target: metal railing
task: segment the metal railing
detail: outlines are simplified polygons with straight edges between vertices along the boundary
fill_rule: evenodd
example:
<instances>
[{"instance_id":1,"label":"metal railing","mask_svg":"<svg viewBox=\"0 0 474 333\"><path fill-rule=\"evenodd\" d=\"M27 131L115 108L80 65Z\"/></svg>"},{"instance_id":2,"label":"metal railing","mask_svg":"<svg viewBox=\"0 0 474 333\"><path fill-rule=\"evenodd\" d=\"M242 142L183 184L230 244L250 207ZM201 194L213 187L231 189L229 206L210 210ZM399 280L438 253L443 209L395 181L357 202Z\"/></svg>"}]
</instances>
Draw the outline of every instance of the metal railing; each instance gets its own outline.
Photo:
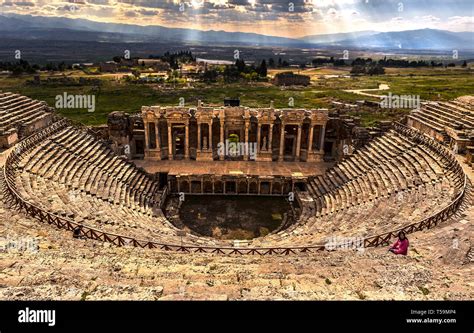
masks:
<instances>
[{"instance_id":1,"label":"metal railing","mask_svg":"<svg viewBox=\"0 0 474 333\"><path fill-rule=\"evenodd\" d=\"M300 253L310 253L325 250L326 244L315 244L304 246L247 247L241 248L226 246L180 245L148 240L140 240L132 237L110 233L79 223L65 217L51 213L24 199L18 193L14 182L16 167L23 152L28 151L45 138L67 125L67 121L61 121L21 141L7 158L3 171L6 185L4 190L8 197L13 207L26 212L30 216L44 222L57 226L58 228L76 232L77 236L81 236L86 238L110 243L119 246L129 246L187 253L198 253L268 255L275 254L286 255ZM375 247L385 245L402 230L407 234L432 228L455 214L463 201L467 184L467 177L458 161L450 151L433 140L417 131L395 122L394 129L399 132L408 136L416 142L425 144L439 153L449 162L449 167L462 182L459 194L450 204L421 221L381 234L364 238L363 247Z\"/></svg>"}]
</instances>

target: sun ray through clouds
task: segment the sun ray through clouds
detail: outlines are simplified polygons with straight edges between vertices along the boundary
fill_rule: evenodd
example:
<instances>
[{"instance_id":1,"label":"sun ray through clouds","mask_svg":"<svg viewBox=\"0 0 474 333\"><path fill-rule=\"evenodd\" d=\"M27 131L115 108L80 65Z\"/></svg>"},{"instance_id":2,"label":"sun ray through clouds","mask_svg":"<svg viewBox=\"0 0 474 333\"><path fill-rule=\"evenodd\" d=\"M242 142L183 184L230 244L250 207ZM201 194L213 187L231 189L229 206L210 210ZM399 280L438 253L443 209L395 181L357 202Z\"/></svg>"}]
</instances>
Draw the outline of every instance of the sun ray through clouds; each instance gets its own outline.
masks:
<instances>
[{"instance_id":1,"label":"sun ray through clouds","mask_svg":"<svg viewBox=\"0 0 474 333\"><path fill-rule=\"evenodd\" d=\"M183 27L201 30L219 30L241 32L251 32L284 37L297 38L305 35L361 31L366 30L381 31L435 28L457 31L471 31L474 26L471 0L454 0L446 1L424 0L413 2L406 2L398 0L235 0L70 0L0 0L0 11L5 15L19 14L26 15L79 18L102 22L123 23L142 25L159 25L176 28Z\"/></svg>"}]
</instances>

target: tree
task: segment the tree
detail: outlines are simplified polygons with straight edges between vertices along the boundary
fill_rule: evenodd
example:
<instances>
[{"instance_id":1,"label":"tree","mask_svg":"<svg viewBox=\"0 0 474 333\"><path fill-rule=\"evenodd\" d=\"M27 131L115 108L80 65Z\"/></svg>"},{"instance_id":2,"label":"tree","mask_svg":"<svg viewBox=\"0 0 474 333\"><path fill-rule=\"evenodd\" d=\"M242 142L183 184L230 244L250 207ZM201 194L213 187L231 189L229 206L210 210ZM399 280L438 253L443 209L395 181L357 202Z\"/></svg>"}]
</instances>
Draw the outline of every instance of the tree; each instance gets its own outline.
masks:
<instances>
[{"instance_id":1,"label":"tree","mask_svg":"<svg viewBox=\"0 0 474 333\"><path fill-rule=\"evenodd\" d=\"M374 64L370 65L366 71L367 73L368 74L372 76L373 75L381 75L385 74L385 72L384 68L380 65L379 64L373 65Z\"/></svg>"},{"instance_id":2,"label":"tree","mask_svg":"<svg viewBox=\"0 0 474 333\"><path fill-rule=\"evenodd\" d=\"M357 58L354 60L353 61L351 65L354 66L365 66L368 61L368 60L361 58Z\"/></svg>"},{"instance_id":3,"label":"tree","mask_svg":"<svg viewBox=\"0 0 474 333\"><path fill-rule=\"evenodd\" d=\"M273 58L269 58L269 60L268 67L273 68L275 67L275 62Z\"/></svg>"},{"instance_id":4,"label":"tree","mask_svg":"<svg viewBox=\"0 0 474 333\"><path fill-rule=\"evenodd\" d=\"M133 70L132 73L135 78L139 78L141 74L140 71L136 70Z\"/></svg>"},{"instance_id":5,"label":"tree","mask_svg":"<svg viewBox=\"0 0 474 333\"><path fill-rule=\"evenodd\" d=\"M58 68L59 71L64 71L67 67L65 63L64 62L60 62L62 63L59 63Z\"/></svg>"},{"instance_id":6,"label":"tree","mask_svg":"<svg viewBox=\"0 0 474 333\"><path fill-rule=\"evenodd\" d=\"M22 67L18 66L14 66L16 67L13 67L12 72L12 74L16 76L16 75L20 75L24 72L23 71Z\"/></svg>"},{"instance_id":7,"label":"tree","mask_svg":"<svg viewBox=\"0 0 474 333\"><path fill-rule=\"evenodd\" d=\"M245 72L245 69L246 65L243 59L237 59L235 65L236 66L238 71L239 71L239 73Z\"/></svg>"},{"instance_id":8,"label":"tree","mask_svg":"<svg viewBox=\"0 0 474 333\"><path fill-rule=\"evenodd\" d=\"M267 68L266 61L264 60L262 60L261 64L257 69L257 73L262 77L267 77Z\"/></svg>"},{"instance_id":9,"label":"tree","mask_svg":"<svg viewBox=\"0 0 474 333\"><path fill-rule=\"evenodd\" d=\"M353 66L350 73L352 74L356 74L356 75L360 74L364 74L366 73L366 69L365 66L361 65L353 65Z\"/></svg>"},{"instance_id":10,"label":"tree","mask_svg":"<svg viewBox=\"0 0 474 333\"><path fill-rule=\"evenodd\" d=\"M225 81L228 82L232 82L237 81L240 77L240 73L236 65L230 65L230 66L226 66L223 72L223 76Z\"/></svg>"},{"instance_id":11,"label":"tree","mask_svg":"<svg viewBox=\"0 0 474 333\"><path fill-rule=\"evenodd\" d=\"M218 74L217 70L213 69L209 69L204 72L202 76L203 81L208 82L214 82L217 80Z\"/></svg>"},{"instance_id":12,"label":"tree","mask_svg":"<svg viewBox=\"0 0 474 333\"><path fill-rule=\"evenodd\" d=\"M460 66L464 68L467 67L467 63L465 59L463 63L463 64Z\"/></svg>"}]
</instances>

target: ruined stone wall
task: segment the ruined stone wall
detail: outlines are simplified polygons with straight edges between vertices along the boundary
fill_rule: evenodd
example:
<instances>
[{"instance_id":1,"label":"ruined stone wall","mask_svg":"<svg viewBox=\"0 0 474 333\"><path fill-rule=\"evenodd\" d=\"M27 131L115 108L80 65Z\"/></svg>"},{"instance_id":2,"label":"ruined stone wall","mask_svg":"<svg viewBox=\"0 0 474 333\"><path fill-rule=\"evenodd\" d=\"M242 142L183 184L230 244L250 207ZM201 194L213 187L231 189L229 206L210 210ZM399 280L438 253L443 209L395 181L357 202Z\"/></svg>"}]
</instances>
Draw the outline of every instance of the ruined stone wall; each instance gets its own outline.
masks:
<instances>
[{"instance_id":1,"label":"ruined stone wall","mask_svg":"<svg viewBox=\"0 0 474 333\"><path fill-rule=\"evenodd\" d=\"M133 152L132 153L131 140L133 135L133 131L130 120L129 115L123 112L116 111L109 114L107 123L108 129L108 134L109 138L112 142L111 147L114 152L119 155L124 155L128 158L132 158Z\"/></svg>"},{"instance_id":2,"label":"ruined stone wall","mask_svg":"<svg viewBox=\"0 0 474 333\"><path fill-rule=\"evenodd\" d=\"M444 138L443 134L436 131L432 128L421 123L412 118L409 117L407 121L407 125L416 129L417 129L433 138L438 141L442 143L444 142Z\"/></svg>"},{"instance_id":3,"label":"ruined stone wall","mask_svg":"<svg viewBox=\"0 0 474 333\"><path fill-rule=\"evenodd\" d=\"M0 135L0 148L8 148L10 147L18 141L18 134L16 130L12 131L11 131L8 133Z\"/></svg>"}]
</instances>

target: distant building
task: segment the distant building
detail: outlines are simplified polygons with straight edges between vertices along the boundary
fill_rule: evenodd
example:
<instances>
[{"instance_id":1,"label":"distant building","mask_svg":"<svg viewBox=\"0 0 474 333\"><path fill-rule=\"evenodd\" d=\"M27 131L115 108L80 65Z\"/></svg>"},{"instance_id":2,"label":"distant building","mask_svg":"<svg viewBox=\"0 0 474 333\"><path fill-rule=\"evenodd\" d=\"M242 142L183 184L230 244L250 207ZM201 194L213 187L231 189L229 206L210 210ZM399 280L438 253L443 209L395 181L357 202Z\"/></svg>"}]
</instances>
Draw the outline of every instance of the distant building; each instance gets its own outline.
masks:
<instances>
[{"instance_id":1,"label":"distant building","mask_svg":"<svg viewBox=\"0 0 474 333\"><path fill-rule=\"evenodd\" d=\"M235 107L241 106L240 105L240 99L238 98L225 98L224 101L224 106Z\"/></svg>"},{"instance_id":2,"label":"distant building","mask_svg":"<svg viewBox=\"0 0 474 333\"><path fill-rule=\"evenodd\" d=\"M117 72L118 68L117 64L114 62L106 62L104 63L100 63L99 66L101 72L109 72L113 73Z\"/></svg>"},{"instance_id":3,"label":"distant building","mask_svg":"<svg viewBox=\"0 0 474 333\"><path fill-rule=\"evenodd\" d=\"M157 71L167 71L171 68L170 67L168 63L163 61L160 59L138 59L138 65L141 66L150 67Z\"/></svg>"},{"instance_id":4,"label":"distant building","mask_svg":"<svg viewBox=\"0 0 474 333\"><path fill-rule=\"evenodd\" d=\"M231 65L235 64L235 61L223 60L214 60L199 58L197 58L196 61L197 64L201 66L210 65L216 65L214 66L223 65Z\"/></svg>"},{"instance_id":5,"label":"distant building","mask_svg":"<svg viewBox=\"0 0 474 333\"><path fill-rule=\"evenodd\" d=\"M134 58L135 59L127 59L121 58L120 61L120 66L132 67L138 65L138 59Z\"/></svg>"},{"instance_id":6,"label":"distant building","mask_svg":"<svg viewBox=\"0 0 474 333\"><path fill-rule=\"evenodd\" d=\"M305 75L294 74L293 72L283 72L275 75L273 82L275 85L282 86L298 85L302 85L306 86L310 84L310 77Z\"/></svg>"},{"instance_id":7,"label":"distant building","mask_svg":"<svg viewBox=\"0 0 474 333\"><path fill-rule=\"evenodd\" d=\"M75 69L89 68L94 66L94 63L74 63L73 65L72 63L72 68Z\"/></svg>"}]
</instances>

